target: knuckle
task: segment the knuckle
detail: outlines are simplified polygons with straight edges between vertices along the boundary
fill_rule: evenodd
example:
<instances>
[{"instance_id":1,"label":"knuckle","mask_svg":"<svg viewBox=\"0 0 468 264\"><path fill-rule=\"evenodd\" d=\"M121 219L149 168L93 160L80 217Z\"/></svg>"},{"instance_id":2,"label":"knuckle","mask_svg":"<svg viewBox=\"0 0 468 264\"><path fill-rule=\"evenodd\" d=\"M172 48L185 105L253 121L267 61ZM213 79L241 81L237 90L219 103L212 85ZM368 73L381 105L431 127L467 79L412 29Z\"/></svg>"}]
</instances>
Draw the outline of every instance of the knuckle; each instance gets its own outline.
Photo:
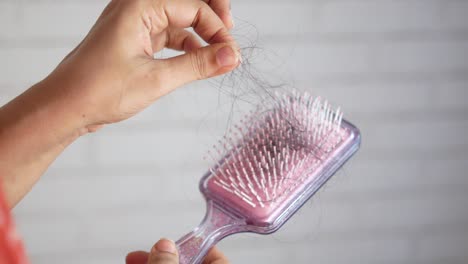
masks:
<instances>
[{"instance_id":1,"label":"knuckle","mask_svg":"<svg viewBox=\"0 0 468 264\"><path fill-rule=\"evenodd\" d=\"M193 70L197 76L198 81L207 77L207 64L204 58L203 54L201 50L195 50L195 51L191 53L191 62Z\"/></svg>"}]
</instances>

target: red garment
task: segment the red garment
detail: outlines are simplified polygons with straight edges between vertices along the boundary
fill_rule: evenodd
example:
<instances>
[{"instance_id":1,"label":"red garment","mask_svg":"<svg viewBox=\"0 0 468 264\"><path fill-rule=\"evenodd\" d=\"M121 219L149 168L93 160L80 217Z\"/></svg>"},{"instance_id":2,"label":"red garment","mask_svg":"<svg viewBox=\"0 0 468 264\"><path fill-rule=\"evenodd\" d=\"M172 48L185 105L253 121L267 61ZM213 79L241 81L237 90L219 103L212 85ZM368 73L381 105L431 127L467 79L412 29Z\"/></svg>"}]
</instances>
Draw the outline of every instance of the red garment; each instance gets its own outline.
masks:
<instances>
[{"instance_id":1,"label":"red garment","mask_svg":"<svg viewBox=\"0 0 468 264\"><path fill-rule=\"evenodd\" d=\"M20 239L15 230L14 222L11 216L10 211L2 191L2 188L0 188L0 264L25 264L29 263L26 257L23 245Z\"/></svg>"}]
</instances>

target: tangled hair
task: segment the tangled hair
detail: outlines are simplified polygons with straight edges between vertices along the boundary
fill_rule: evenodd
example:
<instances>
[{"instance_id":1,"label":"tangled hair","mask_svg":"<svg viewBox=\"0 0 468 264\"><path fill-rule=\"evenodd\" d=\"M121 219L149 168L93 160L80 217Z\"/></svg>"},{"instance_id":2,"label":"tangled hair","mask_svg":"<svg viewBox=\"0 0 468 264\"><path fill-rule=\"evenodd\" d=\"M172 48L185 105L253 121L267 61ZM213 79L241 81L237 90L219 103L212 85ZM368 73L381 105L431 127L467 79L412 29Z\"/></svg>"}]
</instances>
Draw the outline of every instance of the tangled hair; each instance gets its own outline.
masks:
<instances>
[{"instance_id":1,"label":"tangled hair","mask_svg":"<svg viewBox=\"0 0 468 264\"><path fill-rule=\"evenodd\" d=\"M283 92L292 86L282 80L278 80L278 75L274 72L281 67L283 63L277 54L259 47L260 37L259 33L256 27L249 22L236 18L236 27L232 33L233 36L239 44L241 48L240 50L242 61L238 68L224 75L208 81L211 86L217 89L219 96L223 95L229 97L230 108L229 117L227 121L227 129L231 126L237 109L240 109L239 113L245 113L245 107L266 104L270 104L279 100L275 95L276 90ZM266 62L274 69L265 70L260 68L260 65L265 65Z\"/></svg>"}]
</instances>

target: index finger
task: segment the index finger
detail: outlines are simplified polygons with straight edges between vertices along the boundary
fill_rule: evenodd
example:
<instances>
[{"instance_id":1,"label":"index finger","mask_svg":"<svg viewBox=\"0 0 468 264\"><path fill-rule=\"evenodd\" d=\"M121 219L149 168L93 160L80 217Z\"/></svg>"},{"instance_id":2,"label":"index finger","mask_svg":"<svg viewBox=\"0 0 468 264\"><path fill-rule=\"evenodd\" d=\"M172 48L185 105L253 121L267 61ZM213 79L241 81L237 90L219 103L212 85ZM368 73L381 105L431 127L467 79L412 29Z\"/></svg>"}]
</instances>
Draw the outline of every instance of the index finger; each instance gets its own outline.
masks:
<instances>
[{"instance_id":1,"label":"index finger","mask_svg":"<svg viewBox=\"0 0 468 264\"><path fill-rule=\"evenodd\" d=\"M163 1L157 0L153 0L153 5L156 12L160 12L167 17L169 26L183 28L192 27L197 34L205 41L210 44L217 43L235 43L234 39L231 35L221 19L205 2L198 0L167 0Z\"/></svg>"}]
</instances>

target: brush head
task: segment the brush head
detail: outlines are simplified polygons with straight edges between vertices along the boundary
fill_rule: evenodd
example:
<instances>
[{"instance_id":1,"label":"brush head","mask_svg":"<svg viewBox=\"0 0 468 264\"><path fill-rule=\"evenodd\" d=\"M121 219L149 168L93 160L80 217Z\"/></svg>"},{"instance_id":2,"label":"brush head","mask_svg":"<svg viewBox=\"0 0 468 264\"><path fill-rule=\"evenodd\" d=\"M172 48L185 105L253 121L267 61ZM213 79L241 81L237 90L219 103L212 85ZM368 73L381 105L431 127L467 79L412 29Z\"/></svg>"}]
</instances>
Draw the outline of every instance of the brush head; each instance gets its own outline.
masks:
<instances>
[{"instance_id":1,"label":"brush head","mask_svg":"<svg viewBox=\"0 0 468 264\"><path fill-rule=\"evenodd\" d=\"M202 180L200 187L206 198L215 202L231 213L246 220L252 231L260 233L270 233L275 231L291 217L344 163L358 149L360 142L359 130L342 119L343 115L339 108L334 110L327 101L304 94L295 94L279 95L273 104L263 105L246 117L209 153L216 163Z\"/></svg>"}]
</instances>

